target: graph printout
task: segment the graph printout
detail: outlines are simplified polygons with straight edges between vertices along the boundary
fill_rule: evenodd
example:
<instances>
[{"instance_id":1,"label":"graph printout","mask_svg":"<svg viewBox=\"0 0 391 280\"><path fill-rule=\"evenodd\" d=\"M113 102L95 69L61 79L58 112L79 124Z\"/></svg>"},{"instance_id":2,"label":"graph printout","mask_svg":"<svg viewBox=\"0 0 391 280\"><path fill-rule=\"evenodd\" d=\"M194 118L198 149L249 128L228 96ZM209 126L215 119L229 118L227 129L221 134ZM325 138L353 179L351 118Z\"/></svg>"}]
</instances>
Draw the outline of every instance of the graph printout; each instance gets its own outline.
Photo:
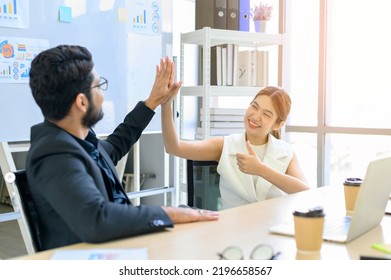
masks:
<instances>
[{"instance_id":1,"label":"graph printout","mask_svg":"<svg viewBox=\"0 0 391 280\"><path fill-rule=\"evenodd\" d=\"M42 51L49 48L49 41L40 39L19 38L3 37L0 36L0 83L28 83L29 79L29 73L31 65L31 61Z\"/></svg>"},{"instance_id":2,"label":"graph printout","mask_svg":"<svg viewBox=\"0 0 391 280\"><path fill-rule=\"evenodd\" d=\"M162 31L161 28L162 23L161 6L161 0L133 0L131 1L127 1L126 3L129 13L128 13L130 25L130 32L135 33L149 35L160 35Z\"/></svg>"},{"instance_id":3,"label":"graph printout","mask_svg":"<svg viewBox=\"0 0 391 280\"><path fill-rule=\"evenodd\" d=\"M0 27L23 28L29 28L29 0L0 0Z\"/></svg>"}]
</instances>

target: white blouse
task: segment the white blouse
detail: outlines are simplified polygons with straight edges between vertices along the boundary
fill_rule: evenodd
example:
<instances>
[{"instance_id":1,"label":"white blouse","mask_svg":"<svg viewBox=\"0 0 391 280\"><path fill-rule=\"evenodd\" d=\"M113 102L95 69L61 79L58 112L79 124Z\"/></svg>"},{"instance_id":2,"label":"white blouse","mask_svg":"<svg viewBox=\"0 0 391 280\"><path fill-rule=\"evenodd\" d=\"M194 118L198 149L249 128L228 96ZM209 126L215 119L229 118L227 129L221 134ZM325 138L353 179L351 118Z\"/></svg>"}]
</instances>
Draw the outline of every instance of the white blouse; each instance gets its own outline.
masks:
<instances>
[{"instance_id":1,"label":"white blouse","mask_svg":"<svg viewBox=\"0 0 391 280\"><path fill-rule=\"evenodd\" d=\"M222 208L225 209L260 201L270 198L285 195L285 193L260 176L254 176L246 174L240 171L236 162L236 153L248 153L245 140L245 132L242 134L232 134L224 137L224 142L222 154L218 165L217 170L220 175L220 191L222 199ZM280 172L285 173L293 156L293 148L289 143L277 139L269 133L268 143L263 146L255 147L258 157L266 164L272 168Z\"/></svg>"}]
</instances>

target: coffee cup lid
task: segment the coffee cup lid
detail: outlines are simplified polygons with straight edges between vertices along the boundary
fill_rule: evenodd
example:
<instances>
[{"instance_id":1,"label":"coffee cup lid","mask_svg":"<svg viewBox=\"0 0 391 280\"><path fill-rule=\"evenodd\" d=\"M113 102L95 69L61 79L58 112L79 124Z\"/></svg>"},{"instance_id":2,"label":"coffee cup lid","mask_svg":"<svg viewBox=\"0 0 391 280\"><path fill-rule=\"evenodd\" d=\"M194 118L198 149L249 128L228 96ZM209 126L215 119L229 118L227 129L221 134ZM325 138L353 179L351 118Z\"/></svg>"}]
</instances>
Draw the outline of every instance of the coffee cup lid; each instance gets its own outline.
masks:
<instances>
[{"instance_id":1,"label":"coffee cup lid","mask_svg":"<svg viewBox=\"0 0 391 280\"><path fill-rule=\"evenodd\" d=\"M360 178L346 178L344 182L345 185L356 186L360 186L362 183L364 181Z\"/></svg>"},{"instance_id":2,"label":"coffee cup lid","mask_svg":"<svg viewBox=\"0 0 391 280\"><path fill-rule=\"evenodd\" d=\"M313 208L307 210L309 211L297 211L297 210L293 212L294 217L295 216L308 217L324 217L325 215L325 214L322 207L318 206Z\"/></svg>"}]
</instances>

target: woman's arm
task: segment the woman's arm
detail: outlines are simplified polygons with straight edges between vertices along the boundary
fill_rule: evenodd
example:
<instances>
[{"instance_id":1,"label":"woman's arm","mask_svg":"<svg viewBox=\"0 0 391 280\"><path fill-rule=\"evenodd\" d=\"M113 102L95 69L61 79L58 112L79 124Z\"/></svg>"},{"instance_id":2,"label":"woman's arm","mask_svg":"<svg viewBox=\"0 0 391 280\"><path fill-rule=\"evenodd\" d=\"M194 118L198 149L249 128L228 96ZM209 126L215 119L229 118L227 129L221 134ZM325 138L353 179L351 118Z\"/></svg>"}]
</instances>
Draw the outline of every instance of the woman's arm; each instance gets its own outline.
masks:
<instances>
[{"instance_id":1,"label":"woman's arm","mask_svg":"<svg viewBox=\"0 0 391 280\"><path fill-rule=\"evenodd\" d=\"M210 160L219 161L221 154L223 146L223 137L211 138L199 141L184 141L180 140L176 131L173 119L172 101L162 105L162 129L164 145L167 153L183 158L194 160Z\"/></svg>"},{"instance_id":2,"label":"woman's arm","mask_svg":"<svg viewBox=\"0 0 391 280\"><path fill-rule=\"evenodd\" d=\"M170 97L167 102L163 102L161 105L162 111L162 130L164 145L167 153L183 158L194 160L210 160L219 161L223 145L223 137L206 139L201 141L181 141L178 136L175 127L173 117L173 112L172 108L174 99L180 89L182 82L174 82L175 72L175 68L173 65L170 70L171 70L168 86L171 91Z\"/></svg>"}]
</instances>

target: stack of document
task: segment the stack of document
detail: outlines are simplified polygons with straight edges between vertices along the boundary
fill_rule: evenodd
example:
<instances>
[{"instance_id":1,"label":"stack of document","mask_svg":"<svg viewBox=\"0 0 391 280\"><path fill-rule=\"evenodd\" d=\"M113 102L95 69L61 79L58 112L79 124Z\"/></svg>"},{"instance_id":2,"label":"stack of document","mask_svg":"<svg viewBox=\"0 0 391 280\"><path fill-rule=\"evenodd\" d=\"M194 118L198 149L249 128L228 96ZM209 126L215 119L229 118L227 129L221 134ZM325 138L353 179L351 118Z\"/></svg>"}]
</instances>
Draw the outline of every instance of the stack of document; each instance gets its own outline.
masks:
<instances>
[{"instance_id":1,"label":"stack of document","mask_svg":"<svg viewBox=\"0 0 391 280\"><path fill-rule=\"evenodd\" d=\"M235 108L210 108L209 123L210 130L209 133L210 136L217 136L228 135L234 133L242 133L244 130L244 116L247 109ZM202 108L200 111L200 127L197 126L196 139L203 139L203 135L202 131L205 124L205 120L204 111Z\"/></svg>"},{"instance_id":2,"label":"stack of document","mask_svg":"<svg viewBox=\"0 0 391 280\"><path fill-rule=\"evenodd\" d=\"M63 250L59 250L54 252L51 258L53 260L144 260L148 259L147 248L131 248L127 249L79 249Z\"/></svg>"}]
</instances>

